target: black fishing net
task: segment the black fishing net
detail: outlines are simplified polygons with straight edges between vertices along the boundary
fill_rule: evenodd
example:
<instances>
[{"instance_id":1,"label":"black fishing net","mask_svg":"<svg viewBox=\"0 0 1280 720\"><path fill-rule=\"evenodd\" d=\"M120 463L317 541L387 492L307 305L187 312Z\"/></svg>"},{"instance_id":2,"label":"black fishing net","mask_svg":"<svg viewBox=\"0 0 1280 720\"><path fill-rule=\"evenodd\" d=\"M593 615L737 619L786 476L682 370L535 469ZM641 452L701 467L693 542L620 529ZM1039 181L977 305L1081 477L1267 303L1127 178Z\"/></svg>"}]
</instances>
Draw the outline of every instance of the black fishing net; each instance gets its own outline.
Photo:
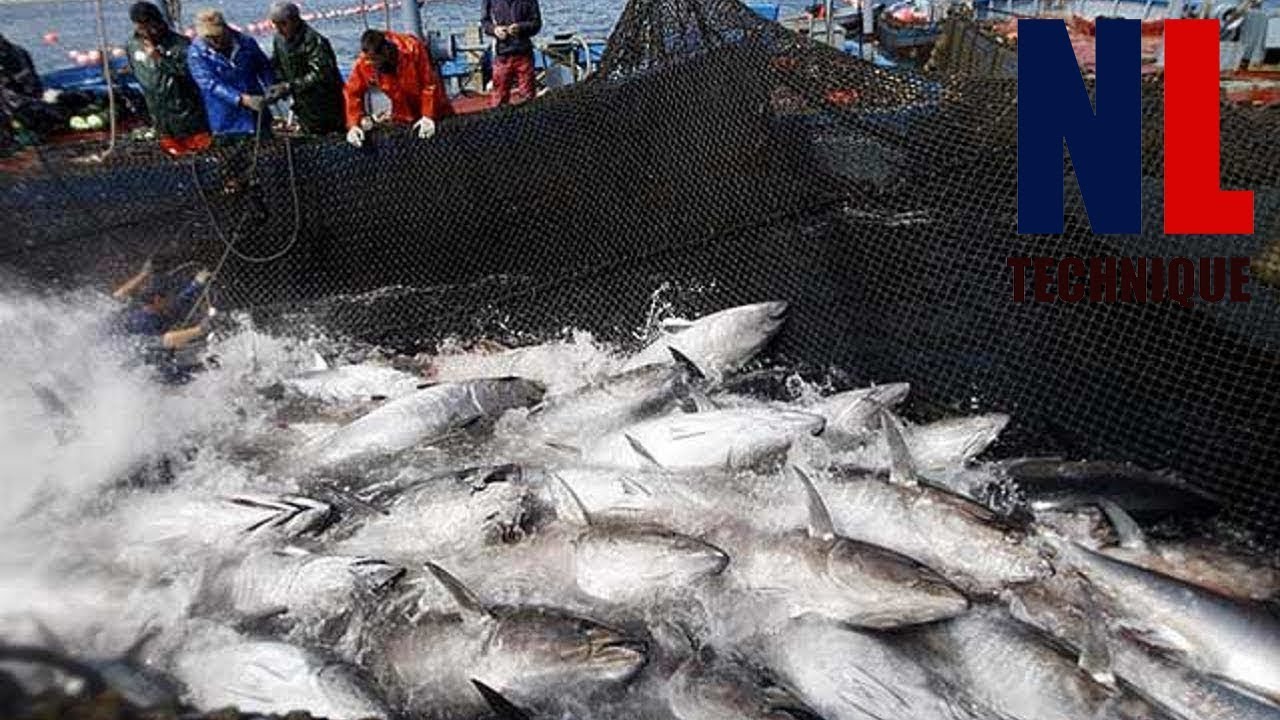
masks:
<instances>
[{"instance_id":1,"label":"black fishing net","mask_svg":"<svg viewBox=\"0 0 1280 720\"><path fill-rule=\"evenodd\" d=\"M104 163L76 162L77 152L46 150L35 168L3 177L1 261L44 284L118 281L156 250L217 268L218 305L251 309L260 321L293 328L300 316L360 340L408 351L432 347L444 337L546 338L568 328L588 329L601 339L630 344L657 297L685 316L769 298L788 300L793 311L769 362L836 379L836 385L910 381L916 417L979 410L1008 411L1015 419L1001 452L1052 451L1169 469L1223 497L1236 518L1265 531L1279 518L1280 320L1273 291L1255 277L1251 303L1177 305L1014 303L1009 256L1261 256L1280 222L1280 123L1275 112L1223 105L1222 186L1255 191L1257 232L1249 237L1166 237L1161 234L1161 86L1144 83L1144 235L1136 237L1092 236L1078 189L1068 173L1066 234L1056 238L1016 233L1016 89L1009 52L962 18L954 19L927 72L881 68L796 36L730 0L633 0L618 22L597 76L519 107L449 120L427 144L398 133L380 133L366 150L352 149L339 138L269 140L186 160L171 160L144 146L119 146Z\"/></svg>"}]
</instances>

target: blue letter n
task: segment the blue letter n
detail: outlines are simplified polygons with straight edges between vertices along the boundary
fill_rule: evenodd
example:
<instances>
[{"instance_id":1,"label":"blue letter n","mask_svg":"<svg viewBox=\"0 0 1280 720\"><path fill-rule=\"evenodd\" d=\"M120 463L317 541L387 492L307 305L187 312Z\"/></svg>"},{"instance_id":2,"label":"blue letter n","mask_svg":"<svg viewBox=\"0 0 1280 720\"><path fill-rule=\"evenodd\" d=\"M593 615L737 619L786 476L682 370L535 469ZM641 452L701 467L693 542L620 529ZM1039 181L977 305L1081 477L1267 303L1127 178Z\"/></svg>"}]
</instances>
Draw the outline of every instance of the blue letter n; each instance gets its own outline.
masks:
<instances>
[{"instance_id":1,"label":"blue letter n","mask_svg":"<svg viewBox=\"0 0 1280 720\"><path fill-rule=\"evenodd\" d=\"M1100 18L1097 22L1096 53L1097 60L1096 115L1090 101L1064 22L1058 19L1022 19L1018 20L1018 233L1062 234L1064 211L1063 142L1065 138L1094 234L1138 234L1141 230L1141 114L1140 21Z\"/></svg>"}]
</instances>

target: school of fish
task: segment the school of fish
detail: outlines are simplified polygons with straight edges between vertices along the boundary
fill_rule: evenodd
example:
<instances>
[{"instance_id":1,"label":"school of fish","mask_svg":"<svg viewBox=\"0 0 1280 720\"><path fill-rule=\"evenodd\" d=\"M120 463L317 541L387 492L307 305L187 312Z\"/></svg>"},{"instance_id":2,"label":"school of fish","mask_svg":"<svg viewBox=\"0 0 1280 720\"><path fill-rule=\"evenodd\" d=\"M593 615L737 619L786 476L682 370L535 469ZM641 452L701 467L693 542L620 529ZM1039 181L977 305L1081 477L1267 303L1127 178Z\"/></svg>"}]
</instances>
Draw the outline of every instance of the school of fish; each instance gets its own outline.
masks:
<instances>
[{"instance_id":1,"label":"school of fish","mask_svg":"<svg viewBox=\"0 0 1280 720\"><path fill-rule=\"evenodd\" d=\"M980 462L1011 418L998 414L959 416L916 425L901 417L912 388L900 381L831 393L809 385L785 398L735 382L786 325L787 303L770 301L667 322L640 352L553 375L537 371L535 347L437 359L432 375L375 361L318 363L256 388L209 422L218 442L161 449L165 479L112 483L70 509L32 504L8 519L0 608L0 680L33 695L48 687L112 688L137 707L172 706L334 718L717 720L1280 720L1280 570L1266 558L1186 533L1150 532L1151 527L1212 516L1215 499L1171 477L1120 463L1037 458ZM30 406L64 449L83 442L76 409L51 381L31 384Z\"/></svg>"}]
</instances>

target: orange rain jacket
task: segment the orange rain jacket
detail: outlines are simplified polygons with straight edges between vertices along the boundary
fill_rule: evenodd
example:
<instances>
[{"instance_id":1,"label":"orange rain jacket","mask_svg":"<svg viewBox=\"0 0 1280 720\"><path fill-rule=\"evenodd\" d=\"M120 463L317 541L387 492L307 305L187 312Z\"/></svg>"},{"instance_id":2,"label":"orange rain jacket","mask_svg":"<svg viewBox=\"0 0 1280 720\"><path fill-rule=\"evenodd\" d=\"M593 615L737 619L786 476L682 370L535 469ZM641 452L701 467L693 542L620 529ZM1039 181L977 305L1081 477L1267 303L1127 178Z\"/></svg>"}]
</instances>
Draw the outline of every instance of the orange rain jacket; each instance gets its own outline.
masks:
<instances>
[{"instance_id":1,"label":"orange rain jacket","mask_svg":"<svg viewBox=\"0 0 1280 720\"><path fill-rule=\"evenodd\" d=\"M392 103L392 120L399 123L413 123L423 116L436 120L453 115L453 110L424 44L415 36L387 31L386 38L397 47L398 54L396 74L392 75L379 74L371 60L362 52L357 59L344 87L347 128L355 126L366 113L364 93L372 86L378 87Z\"/></svg>"}]
</instances>

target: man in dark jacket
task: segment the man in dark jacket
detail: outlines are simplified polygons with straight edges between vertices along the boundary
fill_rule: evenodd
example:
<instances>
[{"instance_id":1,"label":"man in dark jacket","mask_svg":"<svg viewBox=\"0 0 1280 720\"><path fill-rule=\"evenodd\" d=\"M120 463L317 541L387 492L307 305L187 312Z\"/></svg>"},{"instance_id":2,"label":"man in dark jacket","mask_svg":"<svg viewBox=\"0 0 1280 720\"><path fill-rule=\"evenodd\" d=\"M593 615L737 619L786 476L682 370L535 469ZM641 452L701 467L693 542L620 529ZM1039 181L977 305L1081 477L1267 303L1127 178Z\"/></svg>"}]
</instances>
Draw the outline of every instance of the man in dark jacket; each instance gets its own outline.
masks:
<instances>
[{"instance_id":1,"label":"man in dark jacket","mask_svg":"<svg viewBox=\"0 0 1280 720\"><path fill-rule=\"evenodd\" d=\"M170 29L157 6L140 0L130 8L130 17L136 29L127 46L130 70L142 88L160 145L168 154L179 155L199 151L209 147L212 139L198 88L188 69L187 54L190 40Z\"/></svg>"},{"instance_id":2,"label":"man in dark jacket","mask_svg":"<svg viewBox=\"0 0 1280 720\"><path fill-rule=\"evenodd\" d=\"M496 51L493 63L493 96L492 103L494 107L510 102L513 84L517 86L521 100L531 99L535 94L533 52L532 39L541 29L540 7L537 0L483 0L481 21L483 32L496 39Z\"/></svg>"},{"instance_id":3,"label":"man in dark jacket","mask_svg":"<svg viewBox=\"0 0 1280 720\"><path fill-rule=\"evenodd\" d=\"M269 9L269 17L278 33L273 39L272 66L279 82L267 90L267 100L272 101L287 96L292 96L291 110L304 132L320 135L345 130L344 113L343 83L334 53L328 40L301 19L298 6L291 2L277 2Z\"/></svg>"},{"instance_id":4,"label":"man in dark jacket","mask_svg":"<svg viewBox=\"0 0 1280 720\"><path fill-rule=\"evenodd\" d=\"M39 135L65 122L65 118L54 112L52 106L42 101L43 84L35 68L30 55L24 48L8 41L4 36L0 34L0 115L6 115L26 129Z\"/></svg>"}]
</instances>

